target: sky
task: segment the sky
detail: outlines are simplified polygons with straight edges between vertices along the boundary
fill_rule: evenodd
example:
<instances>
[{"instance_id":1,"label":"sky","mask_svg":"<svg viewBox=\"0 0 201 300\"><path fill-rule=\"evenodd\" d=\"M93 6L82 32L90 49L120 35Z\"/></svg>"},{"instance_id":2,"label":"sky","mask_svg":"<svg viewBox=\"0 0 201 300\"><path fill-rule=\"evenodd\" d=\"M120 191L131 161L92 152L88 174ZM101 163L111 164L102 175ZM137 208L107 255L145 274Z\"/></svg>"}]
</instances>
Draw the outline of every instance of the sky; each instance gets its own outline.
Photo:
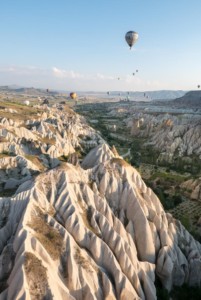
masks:
<instances>
[{"instance_id":1,"label":"sky","mask_svg":"<svg viewBox=\"0 0 201 300\"><path fill-rule=\"evenodd\" d=\"M7 0L1 2L0 17L0 85L15 85L71 91L146 91L167 89L182 90L189 90L196 89L197 85L201 83L201 0L195 0L56 0ZM131 51L125 41L125 33L131 30L138 32L139 38ZM139 72L133 77L133 74L138 68Z\"/></svg>"}]
</instances>

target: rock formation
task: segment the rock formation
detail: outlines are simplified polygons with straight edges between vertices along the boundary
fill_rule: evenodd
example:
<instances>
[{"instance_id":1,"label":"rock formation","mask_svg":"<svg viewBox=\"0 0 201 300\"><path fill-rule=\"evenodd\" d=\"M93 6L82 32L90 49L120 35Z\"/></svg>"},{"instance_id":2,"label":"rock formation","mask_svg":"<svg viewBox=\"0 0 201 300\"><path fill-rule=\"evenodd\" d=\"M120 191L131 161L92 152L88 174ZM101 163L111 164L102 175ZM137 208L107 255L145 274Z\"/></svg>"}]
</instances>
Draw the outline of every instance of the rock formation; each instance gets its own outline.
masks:
<instances>
[{"instance_id":1,"label":"rock formation","mask_svg":"<svg viewBox=\"0 0 201 300\"><path fill-rule=\"evenodd\" d=\"M151 146L160 152L159 161L162 160L173 162L175 157L183 157L188 156L195 155L201 158L201 125L200 116L190 115L181 115L159 114L156 116L149 114L144 114L142 119L141 114L137 113L130 117L126 120L127 124L131 131L131 135L136 136L142 137L146 137L147 140L144 146Z\"/></svg>"},{"instance_id":2,"label":"rock formation","mask_svg":"<svg viewBox=\"0 0 201 300\"><path fill-rule=\"evenodd\" d=\"M36 167L19 155L8 159L10 165L26 173L40 172L40 174L30 177L20 185L12 197L0 197L0 300L27 299L86 299L109 299L142 299L152 300L156 299L156 292L155 281L157 276L165 289L170 291L174 285L181 286L184 282L191 286L200 285L201 281L201 246L185 229L181 223L165 212L159 200L152 190L146 186L138 172L120 157L116 151L111 151L106 144L101 143L88 153L81 163L73 156L71 163L64 162L50 170L50 166L43 170ZM15 129L8 139L8 131L4 135L9 145L14 141L18 148L24 153L29 150L45 154L55 159L62 153L69 153L78 145L82 147L78 136L82 135L81 140L87 142L86 136L92 135L94 140L103 141L88 125L79 123L79 116L73 114L70 119L69 115L56 114L56 109L48 113L56 116L45 116L44 120L27 122L31 129L31 135L27 134L25 149L22 145L23 137ZM42 138L46 137L54 139L57 146L51 152L48 146L37 142ZM1 166L6 165L6 159L1 161ZM28 138L32 144L27 146Z\"/></svg>"},{"instance_id":3,"label":"rock formation","mask_svg":"<svg viewBox=\"0 0 201 300\"><path fill-rule=\"evenodd\" d=\"M20 113L16 113L15 119L2 117L0 120L0 151L1 155L0 160L0 190L12 188L27 180L27 176L31 176L36 171L40 171L57 166L60 164L59 158L63 156L67 157L74 153L87 152L92 148L103 142L103 139L92 128L88 126L83 118L64 106L58 106L46 112L39 113L36 119L20 120Z\"/></svg>"}]
</instances>

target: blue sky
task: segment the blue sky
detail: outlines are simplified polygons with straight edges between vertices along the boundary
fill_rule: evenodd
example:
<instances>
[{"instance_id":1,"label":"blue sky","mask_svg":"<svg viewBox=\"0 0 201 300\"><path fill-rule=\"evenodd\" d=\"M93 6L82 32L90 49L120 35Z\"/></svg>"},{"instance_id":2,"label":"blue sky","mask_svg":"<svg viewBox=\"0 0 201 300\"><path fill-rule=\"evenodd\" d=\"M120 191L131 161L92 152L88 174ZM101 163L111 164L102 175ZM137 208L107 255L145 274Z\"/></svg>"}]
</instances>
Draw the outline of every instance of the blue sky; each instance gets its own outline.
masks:
<instances>
[{"instance_id":1,"label":"blue sky","mask_svg":"<svg viewBox=\"0 0 201 300\"><path fill-rule=\"evenodd\" d=\"M197 84L201 84L201 0L195 0L78 0L7 0L1 2L0 19L1 24L0 29L0 85L9 84L14 84L54 89L75 90L94 90L98 91L117 90L128 90L133 91L137 90L180 89L188 90L196 88ZM139 39L131 52L124 39L125 33L130 30L138 31ZM136 69L140 70L137 76L131 76Z\"/></svg>"}]
</instances>

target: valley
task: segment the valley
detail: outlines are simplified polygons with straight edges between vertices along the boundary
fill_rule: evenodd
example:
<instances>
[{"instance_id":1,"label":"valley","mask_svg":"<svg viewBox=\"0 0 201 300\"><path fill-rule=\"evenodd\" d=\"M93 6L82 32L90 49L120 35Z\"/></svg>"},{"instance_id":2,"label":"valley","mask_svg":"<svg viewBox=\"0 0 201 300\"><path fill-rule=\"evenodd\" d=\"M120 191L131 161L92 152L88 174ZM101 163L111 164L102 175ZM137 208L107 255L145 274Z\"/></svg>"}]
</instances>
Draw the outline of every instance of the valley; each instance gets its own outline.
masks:
<instances>
[{"instance_id":1,"label":"valley","mask_svg":"<svg viewBox=\"0 0 201 300\"><path fill-rule=\"evenodd\" d=\"M111 147L114 145L119 153L125 160L133 165L140 173L147 185L151 187L160 199L165 209L178 218L197 239L201 240L200 216L201 208L201 186L200 182L201 174L201 108L200 104L201 92L193 92L192 98L197 100L191 103L189 99L192 96L184 96L184 100L174 101L133 102L123 101L112 103L99 103L80 105L76 106L76 111L85 116L91 126L95 129L99 131ZM188 105L184 104L187 98ZM182 214L177 213L182 210Z\"/></svg>"},{"instance_id":2,"label":"valley","mask_svg":"<svg viewBox=\"0 0 201 300\"><path fill-rule=\"evenodd\" d=\"M109 102L97 103L95 98L93 103L65 101L64 95L50 96L41 96L43 101L39 101L37 93L28 97L29 105L20 94L9 96L9 100L2 94L0 105L0 300L25 299L86 299L140 299L169 299L180 300L183 294L191 296L196 294L195 300L199 299L200 270L201 262L200 228L201 224L199 148L199 108L194 116L190 111L180 114L160 113L158 105L151 103ZM164 137L181 134L177 126L184 123L186 127L176 147L171 146L175 139L166 139L168 143L163 142ZM163 137L159 148L159 134ZM149 105L151 112L147 112ZM175 132L173 121L176 125Z\"/></svg>"}]
</instances>

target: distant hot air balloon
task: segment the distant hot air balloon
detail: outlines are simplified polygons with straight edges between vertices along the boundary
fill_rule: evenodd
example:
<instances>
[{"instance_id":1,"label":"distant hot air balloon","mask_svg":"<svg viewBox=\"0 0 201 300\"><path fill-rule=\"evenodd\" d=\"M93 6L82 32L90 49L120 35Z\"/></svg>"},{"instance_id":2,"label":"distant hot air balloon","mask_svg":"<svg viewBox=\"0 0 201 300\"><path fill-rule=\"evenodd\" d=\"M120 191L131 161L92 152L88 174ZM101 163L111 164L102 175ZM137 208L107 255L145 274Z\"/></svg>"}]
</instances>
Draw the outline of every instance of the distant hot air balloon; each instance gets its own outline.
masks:
<instances>
[{"instance_id":1,"label":"distant hot air balloon","mask_svg":"<svg viewBox=\"0 0 201 300\"><path fill-rule=\"evenodd\" d=\"M49 89L46 89L47 94L49 91Z\"/></svg>"},{"instance_id":2,"label":"distant hot air balloon","mask_svg":"<svg viewBox=\"0 0 201 300\"><path fill-rule=\"evenodd\" d=\"M146 97L146 93L144 93L144 97Z\"/></svg>"},{"instance_id":3,"label":"distant hot air balloon","mask_svg":"<svg viewBox=\"0 0 201 300\"><path fill-rule=\"evenodd\" d=\"M110 95L110 92L108 90L107 94Z\"/></svg>"},{"instance_id":4,"label":"distant hot air balloon","mask_svg":"<svg viewBox=\"0 0 201 300\"><path fill-rule=\"evenodd\" d=\"M24 103L25 105L29 106L30 102L29 100L25 100Z\"/></svg>"},{"instance_id":5,"label":"distant hot air balloon","mask_svg":"<svg viewBox=\"0 0 201 300\"><path fill-rule=\"evenodd\" d=\"M120 80L119 76L118 79L119 80Z\"/></svg>"},{"instance_id":6,"label":"distant hot air balloon","mask_svg":"<svg viewBox=\"0 0 201 300\"><path fill-rule=\"evenodd\" d=\"M70 95L71 99L75 100L77 98L77 94L75 92L71 92Z\"/></svg>"},{"instance_id":7,"label":"distant hot air balloon","mask_svg":"<svg viewBox=\"0 0 201 300\"><path fill-rule=\"evenodd\" d=\"M134 31L128 31L125 36L126 41L127 43L130 47L130 50L134 44L135 44L138 39L138 33Z\"/></svg>"},{"instance_id":8,"label":"distant hot air balloon","mask_svg":"<svg viewBox=\"0 0 201 300\"><path fill-rule=\"evenodd\" d=\"M138 72L138 70L135 71Z\"/></svg>"},{"instance_id":9,"label":"distant hot air balloon","mask_svg":"<svg viewBox=\"0 0 201 300\"><path fill-rule=\"evenodd\" d=\"M200 85L199 85L196 87L200 88Z\"/></svg>"},{"instance_id":10,"label":"distant hot air balloon","mask_svg":"<svg viewBox=\"0 0 201 300\"><path fill-rule=\"evenodd\" d=\"M131 92L127 92L128 96L130 93Z\"/></svg>"},{"instance_id":11,"label":"distant hot air balloon","mask_svg":"<svg viewBox=\"0 0 201 300\"><path fill-rule=\"evenodd\" d=\"M135 76L135 73L133 73L133 76Z\"/></svg>"}]
</instances>

